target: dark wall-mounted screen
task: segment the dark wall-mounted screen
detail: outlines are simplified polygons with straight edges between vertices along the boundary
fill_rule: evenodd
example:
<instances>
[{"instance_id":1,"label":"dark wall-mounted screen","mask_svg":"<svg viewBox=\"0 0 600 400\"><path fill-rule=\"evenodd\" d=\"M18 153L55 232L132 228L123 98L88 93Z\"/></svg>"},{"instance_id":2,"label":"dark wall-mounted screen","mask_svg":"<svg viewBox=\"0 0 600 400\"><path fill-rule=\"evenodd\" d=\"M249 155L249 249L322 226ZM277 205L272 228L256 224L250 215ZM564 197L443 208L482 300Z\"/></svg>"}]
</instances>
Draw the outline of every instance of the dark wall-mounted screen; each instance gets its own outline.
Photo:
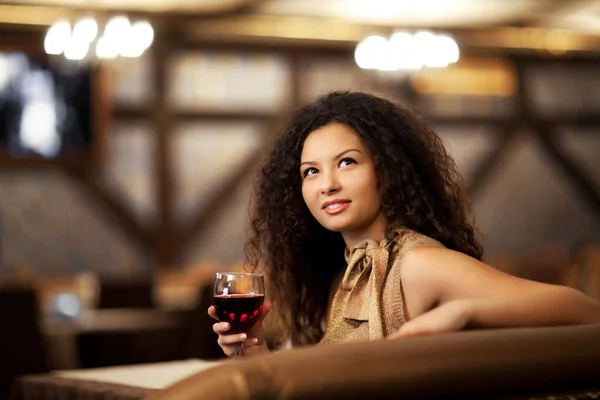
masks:
<instances>
[{"instance_id":1,"label":"dark wall-mounted screen","mask_svg":"<svg viewBox=\"0 0 600 400\"><path fill-rule=\"evenodd\" d=\"M83 154L89 152L93 140L92 101L92 69L81 64L67 62L51 64L46 60L38 60L18 52L0 52L0 154L3 159L41 158L46 159L57 159L64 155Z\"/></svg>"}]
</instances>

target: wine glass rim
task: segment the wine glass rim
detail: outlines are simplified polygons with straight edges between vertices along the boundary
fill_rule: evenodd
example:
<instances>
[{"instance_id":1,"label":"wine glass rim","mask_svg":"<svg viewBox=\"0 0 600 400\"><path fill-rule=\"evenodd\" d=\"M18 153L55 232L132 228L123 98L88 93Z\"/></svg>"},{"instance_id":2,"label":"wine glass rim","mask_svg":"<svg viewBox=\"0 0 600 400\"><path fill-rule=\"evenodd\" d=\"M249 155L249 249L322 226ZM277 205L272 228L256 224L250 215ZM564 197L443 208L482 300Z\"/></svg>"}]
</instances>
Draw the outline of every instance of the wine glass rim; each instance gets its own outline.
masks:
<instances>
[{"instance_id":1,"label":"wine glass rim","mask_svg":"<svg viewBox=\"0 0 600 400\"><path fill-rule=\"evenodd\" d=\"M227 275L246 276L254 276L258 277L259 276L263 276L263 274L251 273L233 272L217 272L214 274L219 275Z\"/></svg>"}]
</instances>

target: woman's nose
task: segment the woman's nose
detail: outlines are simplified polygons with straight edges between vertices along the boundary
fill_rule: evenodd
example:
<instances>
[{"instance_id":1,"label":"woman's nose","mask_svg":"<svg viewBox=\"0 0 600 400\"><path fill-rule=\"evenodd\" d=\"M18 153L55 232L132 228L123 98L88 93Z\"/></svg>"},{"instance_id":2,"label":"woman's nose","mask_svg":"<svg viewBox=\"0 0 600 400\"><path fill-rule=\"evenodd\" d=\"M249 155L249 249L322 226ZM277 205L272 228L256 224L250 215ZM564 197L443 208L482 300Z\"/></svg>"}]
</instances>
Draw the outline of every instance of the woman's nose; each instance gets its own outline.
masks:
<instances>
[{"instance_id":1,"label":"woman's nose","mask_svg":"<svg viewBox=\"0 0 600 400\"><path fill-rule=\"evenodd\" d=\"M329 176L325 176L323 177L323 181L321 187L321 193L324 194L328 195L336 193L340 188L339 182L336 180L334 176L330 175Z\"/></svg>"}]
</instances>

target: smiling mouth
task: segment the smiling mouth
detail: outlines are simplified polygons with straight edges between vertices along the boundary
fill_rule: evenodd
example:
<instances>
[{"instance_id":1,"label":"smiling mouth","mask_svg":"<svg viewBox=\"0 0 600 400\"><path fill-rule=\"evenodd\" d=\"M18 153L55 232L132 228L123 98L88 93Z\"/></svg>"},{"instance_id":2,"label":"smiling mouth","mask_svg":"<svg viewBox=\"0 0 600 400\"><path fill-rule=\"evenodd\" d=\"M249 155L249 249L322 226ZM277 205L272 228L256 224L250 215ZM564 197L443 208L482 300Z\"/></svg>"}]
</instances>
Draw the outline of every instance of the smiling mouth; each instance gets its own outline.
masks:
<instances>
[{"instance_id":1,"label":"smiling mouth","mask_svg":"<svg viewBox=\"0 0 600 400\"><path fill-rule=\"evenodd\" d=\"M330 215L334 215L340 213L346 209L347 209L350 203L349 201L346 201L342 202L338 202L330 204L323 208L326 213Z\"/></svg>"}]
</instances>

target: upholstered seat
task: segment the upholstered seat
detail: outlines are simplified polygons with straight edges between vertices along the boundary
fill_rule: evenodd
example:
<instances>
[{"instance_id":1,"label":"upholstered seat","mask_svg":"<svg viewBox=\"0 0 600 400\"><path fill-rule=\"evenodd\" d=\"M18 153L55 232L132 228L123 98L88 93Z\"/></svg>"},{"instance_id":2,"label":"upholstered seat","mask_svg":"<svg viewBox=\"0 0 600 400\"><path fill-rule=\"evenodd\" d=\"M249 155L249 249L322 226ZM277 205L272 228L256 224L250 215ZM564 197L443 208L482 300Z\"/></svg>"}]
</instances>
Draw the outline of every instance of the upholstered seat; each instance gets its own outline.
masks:
<instances>
[{"instance_id":1,"label":"upholstered seat","mask_svg":"<svg viewBox=\"0 0 600 400\"><path fill-rule=\"evenodd\" d=\"M371 399L392 398L419 399L462 398L544 398L552 394L560 396L565 393L583 393L581 398L593 398L600 393L600 325L528 328L463 332L398 340L388 340L341 345L317 346L272 354L239 361L235 360L200 373L152 396L152 400L215 399Z\"/></svg>"}]
</instances>

